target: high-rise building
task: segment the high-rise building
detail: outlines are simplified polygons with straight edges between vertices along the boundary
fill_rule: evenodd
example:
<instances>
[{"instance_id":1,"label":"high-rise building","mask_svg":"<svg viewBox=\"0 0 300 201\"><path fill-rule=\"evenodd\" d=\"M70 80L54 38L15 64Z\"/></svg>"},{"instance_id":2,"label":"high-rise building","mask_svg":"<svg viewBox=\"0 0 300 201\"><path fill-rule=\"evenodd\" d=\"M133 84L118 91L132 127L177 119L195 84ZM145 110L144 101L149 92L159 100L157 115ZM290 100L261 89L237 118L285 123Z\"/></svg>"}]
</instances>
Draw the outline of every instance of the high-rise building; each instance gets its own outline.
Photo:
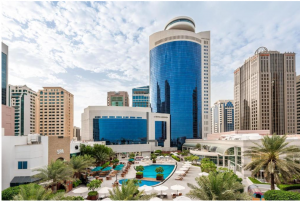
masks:
<instances>
[{"instance_id":1,"label":"high-rise building","mask_svg":"<svg viewBox=\"0 0 300 201\"><path fill-rule=\"evenodd\" d=\"M2 136L14 136L14 132L15 118L14 119L15 112L13 107L5 106L7 105L2 105Z\"/></svg>"},{"instance_id":2,"label":"high-rise building","mask_svg":"<svg viewBox=\"0 0 300 201\"><path fill-rule=\"evenodd\" d=\"M210 31L195 33L195 23L192 18L181 16L173 19L168 22L163 30L151 35L149 39L150 63L150 100L152 112L163 113L168 113L171 117L171 146L177 146L180 150L185 139L202 138L206 138L207 134L211 133L210 102Z\"/></svg>"},{"instance_id":3,"label":"high-rise building","mask_svg":"<svg viewBox=\"0 0 300 201\"><path fill-rule=\"evenodd\" d=\"M297 134L300 134L300 75L296 76L296 100L297 104L296 102L297 106L296 104L297 110L297 120L296 118L297 124Z\"/></svg>"},{"instance_id":4,"label":"high-rise building","mask_svg":"<svg viewBox=\"0 0 300 201\"><path fill-rule=\"evenodd\" d=\"M14 108L15 113L14 117L15 117L14 135L17 136L21 136L36 133L36 129L35 131L36 125L36 113L35 106L36 96L37 96L36 92L31 89L25 85L23 86L18 86L8 85L8 106L10 106Z\"/></svg>"},{"instance_id":5,"label":"high-rise building","mask_svg":"<svg viewBox=\"0 0 300 201\"><path fill-rule=\"evenodd\" d=\"M75 126L74 125L73 132L73 137L76 137L79 142L81 140L80 133L80 128Z\"/></svg>"},{"instance_id":6,"label":"high-rise building","mask_svg":"<svg viewBox=\"0 0 300 201\"><path fill-rule=\"evenodd\" d=\"M74 103L74 97L71 93L64 89L60 87L43 87L43 89L38 91L37 95L36 106L36 129L38 134L51 136L52 135L56 135L68 137L72 140L73 132L73 125Z\"/></svg>"},{"instance_id":7,"label":"high-rise building","mask_svg":"<svg viewBox=\"0 0 300 201\"><path fill-rule=\"evenodd\" d=\"M132 107L148 107L150 106L149 99L149 86L142 86L144 87L140 87L134 88L132 90Z\"/></svg>"},{"instance_id":8,"label":"high-rise building","mask_svg":"<svg viewBox=\"0 0 300 201\"><path fill-rule=\"evenodd\" d=\"M125 91L120 91L118 92L112 91L107 93L107 106L129 106L129 96L127 92Z\"/></svg>"},{"instance_id":9,"label":"high-rise building","mask_svg":"<svg viewBox=\"0 0 300 201\"><path fill-rule=\"evenodd\" d=\"M295 64L295 53L281 53L277 51L269 51L266 47L262 47L257 49L254 55L245 61L243 65L234 72L234 82L235 122L235 130L270 130L271 133L275 133L279 135L286 134L296 134L296 88L295 83L296 79Z\"/></svg>"},{"instance_id":10,"label":"high-rise building","mask_svg":"<svg viewBox=\"0 0 300 201\"><path fill-rule=\"evenodd\" d=\"M2 103L3 105L7 105L7 96L8 78L8 46L2 42L2 54L1 56L2 60L2 64L1 68L2 72Z\"/></svg>"},{"instance_id":11,"label":"high-rise building","mask_svg":"<svg viewBox=\"0 0 300 201\"><path fill-rule=\"evenodd\" d=\"M211 113L212 119L211 118L212 126L212 133L218 133L232 131L234 130L234 105L233 100L217 100L219 101L215 102L211 109Z\"/></svg>"}]
</instances>

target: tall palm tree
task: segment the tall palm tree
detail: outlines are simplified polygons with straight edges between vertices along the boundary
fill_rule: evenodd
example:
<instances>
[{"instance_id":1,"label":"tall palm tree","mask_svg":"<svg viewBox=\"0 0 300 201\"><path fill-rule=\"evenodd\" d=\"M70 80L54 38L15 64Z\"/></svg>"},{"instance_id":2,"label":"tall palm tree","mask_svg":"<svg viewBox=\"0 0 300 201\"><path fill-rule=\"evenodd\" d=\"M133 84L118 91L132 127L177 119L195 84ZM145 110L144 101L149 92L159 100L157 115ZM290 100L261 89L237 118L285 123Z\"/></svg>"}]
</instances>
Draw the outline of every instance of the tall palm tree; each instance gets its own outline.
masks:
<instances>
[{"instance_id":1,"label":"tall palm tree","mask_svg":"<svg viewBox=\"0 0 300 201\"><path fill-rule=\"evenodd\" d=\"M65 193L64 192L58 193L54 195L52 194L52 190L50 189L47 190L41 186L33 184L30 184L26 185L21 185L20 187L20 191L18 195L14 196L13 200L61 200Z\"/></svg>"},{"instance_id":2,"label":"tall palm tree","mask_svg":"<svg viewBox=\"0 0 300 201\"><path fill-rule=\"evenodd\" d=\"M51 187L54 186L54 191L56 191L57 184L60 183L64 185L64 181L73 181L73 169L69 166L65 164L66 163L60 160L58 160L54 162L52 160L51 163L49 165L42 168L38 168L33 170L38 172L40 172L34 176L41 179L41 182L48 181L49 181L49 183L47 187Z\"/></svg>"},{"instance_id":3,"label":"tall palm tree","mask_svg":"<svg viewBox=\"0 0 300 201\"><path fill-rule=\"evenodd\" d=\"M94 153L94 156L96 160L96 163L101 165L105 163L108 159L109 161L109 155L107 153L103 152L98 152Z\"/></svg>"},{"instance_id":4,"label":"tall palm tree","mask_svg":"<svg viewBox=\"0 0 300 201\"><path fill-rule=\"evenodd\" d=\"M76 156L71 158L69 164L72 168L74 170L75 174L74 173L75 178L79 177L80 173L85 172L87 168L93 165L95 161L95 159L88 155L84 155L82 156Z\"/></svg>"},{"instance_id":5,"label":"tall palm tree","mask_svg":"<svg viewBox=\"0 0 300 201\"><path fill-rule=\"evenodd\" d=\"M299 156L300 152L299 148L295 146L289 146L289 144L286 140L286 136L273 135L271 136L266 136L261 140L261 144L255 143L253 144L257 145L250 148L244 152L244 156L252 157L252 161L243 168L252 171L252 175L256 174L262 169L264 170L264 174L267 180L271 182L271 190L275 190L275 182L280 184L280 176L284 179L289 179L296 175L300 175L300 164L294 162L293 159L294 156Z\"/></svg>"},{"instance_id":6,"label":"tall palm tree","mask_svg":"<svg viewBox=\"0 0 300 201\"><path fill-rule=\"evenodd\" d=\"M155 197L156 194L147 195L143 195L144 193L144 191L138 191L138 189L139 185L133 180L128 180L128 182L123 182L121 187L118 186L112 189L114 190L110 191L109 190L110 198L110 199L115 200L148 200L153 197Z\"/></svg>"},{"instance_id":7,"label":"tall palm tree","mask_svg":"<svg viewBox=\"0 0 300 201\"><path fill-rule=\"evenodd\" d=\"M245 200L250 199L249 195L248 194L239 192L244 188L242 184L238 182L233 172L210 172L208 176L204 176L198 177L195 179L197 183L198 186L189 183L187 184L191 189L189 193L187 193L187 196L193 199L204 200Z\"/></svg>"}]
</instances>

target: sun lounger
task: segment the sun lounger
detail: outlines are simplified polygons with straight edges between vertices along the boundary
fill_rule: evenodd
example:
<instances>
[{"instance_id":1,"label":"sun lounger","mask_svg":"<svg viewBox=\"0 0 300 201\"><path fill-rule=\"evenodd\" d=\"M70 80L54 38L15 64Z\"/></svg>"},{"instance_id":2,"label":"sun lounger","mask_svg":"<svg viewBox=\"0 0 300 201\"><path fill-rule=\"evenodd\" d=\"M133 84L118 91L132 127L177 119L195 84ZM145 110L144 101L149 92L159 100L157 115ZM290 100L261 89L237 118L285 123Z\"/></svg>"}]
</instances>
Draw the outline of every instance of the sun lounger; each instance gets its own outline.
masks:
<instances>
[{"instance_id":1,"label":"sun lounger","mask_svg":"<svg viewBox=\"0 0 300 201\"><path fill-rule=\"evenodd\" d=\"M178 176L180 177L175 178L175 180L183 180L183 177L182 177Z\"/></svg>"}]
</instances>

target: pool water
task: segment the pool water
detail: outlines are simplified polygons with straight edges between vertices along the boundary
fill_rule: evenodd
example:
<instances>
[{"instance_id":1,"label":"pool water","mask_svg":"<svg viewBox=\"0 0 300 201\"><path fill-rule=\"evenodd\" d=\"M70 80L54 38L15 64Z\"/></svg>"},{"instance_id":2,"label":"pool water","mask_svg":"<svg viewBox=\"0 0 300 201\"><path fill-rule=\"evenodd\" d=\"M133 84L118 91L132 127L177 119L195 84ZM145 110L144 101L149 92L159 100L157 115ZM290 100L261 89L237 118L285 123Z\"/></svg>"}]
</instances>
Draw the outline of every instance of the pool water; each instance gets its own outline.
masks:
<instances>
[{"instance_id":1,"label":"pool water","mask_svg":"<svg viewBox=\"0 0 300 201\"><path fill-rule=\"evenodd\" d=\"M152 181L140 180L142 182L138 185L140 186L147 185L148 186L152 186L157 184L161 182L156 181ZM124 180L126 181L128 179L123 179L119 180L119 182L121 185Z\"/></svg>"},{"instance_id":2,"label":"pool water","mask_svg":"<svg viewBox=\"0 0 300 201\"><path fill-rule=\"evenodd\" d=\"M146 177L149 178L156 178L156 174L155 169L158 167L163 167L164 171L163 173L164 177L164 179L168 177L171 173L173 170L175 166L176 165L162 165L156 164L158 165L154 165L144 166L143 177L146 178Z\"/></svg>"}]
</instances>

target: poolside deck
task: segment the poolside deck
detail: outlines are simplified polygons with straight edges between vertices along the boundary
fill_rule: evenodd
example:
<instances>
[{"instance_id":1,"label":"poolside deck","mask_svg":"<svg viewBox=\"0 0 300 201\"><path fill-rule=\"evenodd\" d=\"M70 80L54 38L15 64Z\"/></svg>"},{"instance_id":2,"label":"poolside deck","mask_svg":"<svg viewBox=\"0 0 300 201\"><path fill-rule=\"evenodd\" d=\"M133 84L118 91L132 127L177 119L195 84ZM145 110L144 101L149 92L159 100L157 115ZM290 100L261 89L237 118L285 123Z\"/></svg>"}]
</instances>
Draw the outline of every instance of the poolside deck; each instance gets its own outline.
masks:
<instances>
[{"instance_id":1,"label":"poolside deck","mask_svg":"<svg viewBox=\"0 0 300 201\"><path fill-rule=\"evenodd\" d=\"M170 187L176 184L184 186L185 188L184 190L180 191L184 196L190 191L190 189L187 185L187 183L190 183L196 185L195 177L196 177L200 176L198 175L201 171L199 167L195 166L191 166L189 171L185 177L183 177L183 180L175 180L175 178L179 175L174 173L168 180L164 181L162 185L169 187L169 188L166 192L168 196L168 197L163 200L173 200L171 193L176 192L176 191L170 189ZM120 172L117 176L117 180L124 179L130 179L135 178L136 174L136 172L134 168L135 166L144 165L142 166L151 165L143 162L139 162L139 164L136 164L132 165L127 174L125 177L121 177ZM112 183L116 180L115 176L112 180L108 180L104 179L102 184L101 187L108 187L112 188ZM88 192L80 194L76 194L71 191L67 193L68 195L81 196L86 197ZM167 162L161 163L157 162L156 164L167 165L176 164L176 161L172 159L170 162L166 163ZM177 170L179 170L184 164L183 162L177 162ZM143 178L143 180L156 181L156 179L154 178ZM127 160L122 160L119 162L127 162ZM152 192L158 193L157 191L153 190ZM85 185L81 185L79 186L83 186Z\"/></svg>"}]
</instances>

